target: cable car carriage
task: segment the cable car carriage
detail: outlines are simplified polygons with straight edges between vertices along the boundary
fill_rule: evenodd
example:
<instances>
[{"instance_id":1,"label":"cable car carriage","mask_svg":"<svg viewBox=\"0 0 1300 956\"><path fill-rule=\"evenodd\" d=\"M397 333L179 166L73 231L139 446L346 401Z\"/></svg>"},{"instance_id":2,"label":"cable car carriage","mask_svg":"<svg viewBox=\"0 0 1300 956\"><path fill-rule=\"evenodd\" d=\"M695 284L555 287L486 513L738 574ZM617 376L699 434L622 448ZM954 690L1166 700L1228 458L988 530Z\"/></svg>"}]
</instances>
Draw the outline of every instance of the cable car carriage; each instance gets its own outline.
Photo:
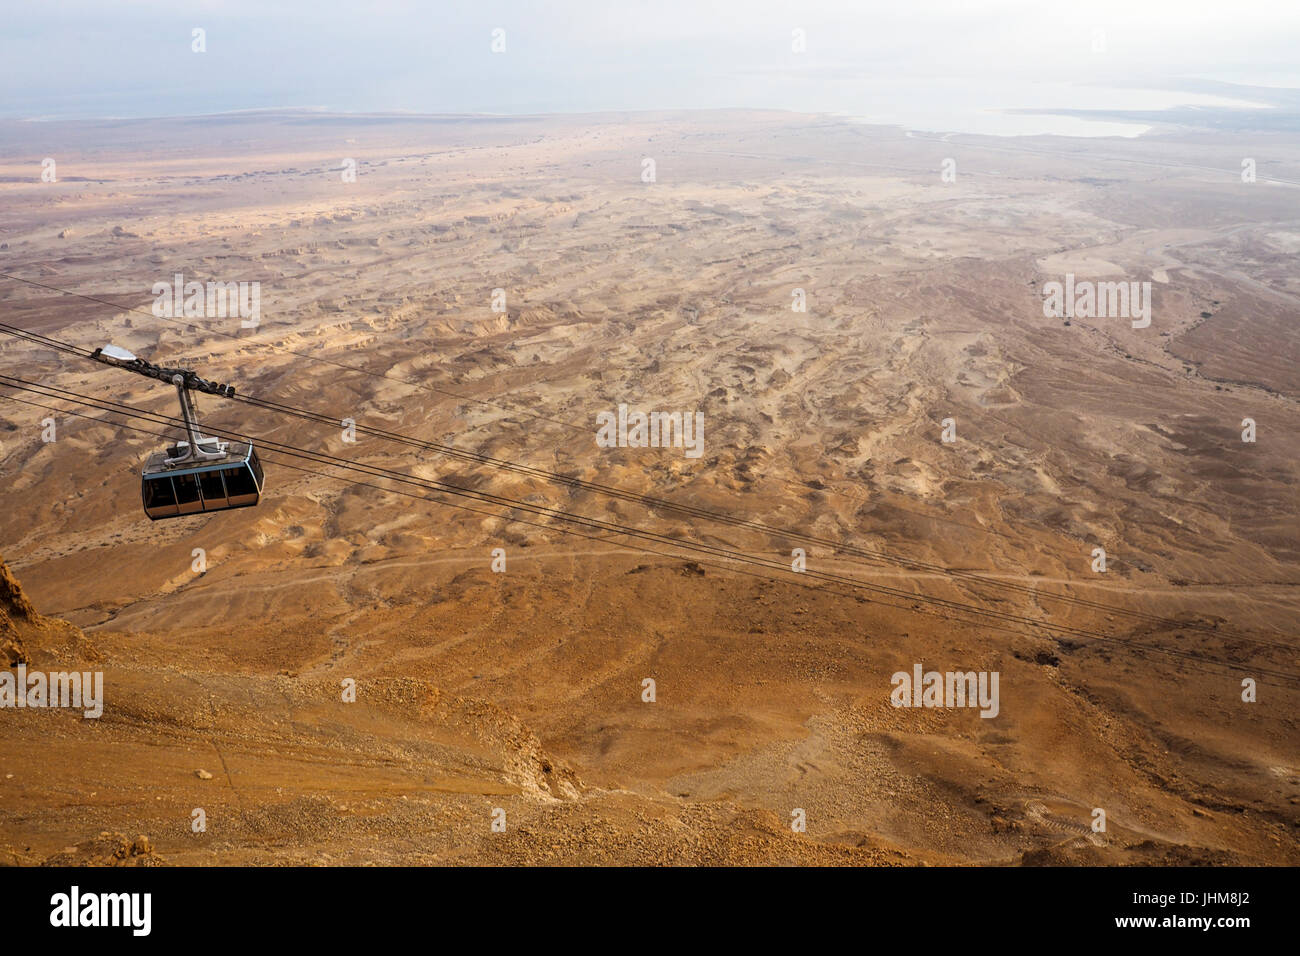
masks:
<instances>
[{"instance_id":1,"label":"cable car carriage","mask_svg":"<svg viewBox=\"0 0 1300 956\"><path fill-rule=\"evenodd\" d=\"M156 453L147 460L142 475L142 498L145 512L152 520L253 506L258 505L264 482L263 472L252 443L222 442L215 445L215 457L187 458L188 442L183 441L164 453Z\"/></svg>"},{"instance_id":2,"label":"cable car carriage","mask_svg":"<svg viewBox=\"0 0 1300 956\"><path fill-rule=\"evenodd\" d=\"M263 471L252 442L224 441L201 435L191 390L233 398L233 386L210 383L188 370L163 368L139 359L126 350L110 345L91 354L97 360L176 385L187 438L148 458L142 473L142 500L145 513L154 520L254 506L259 503L264 484Z\"/></svg>"}]
</instances>

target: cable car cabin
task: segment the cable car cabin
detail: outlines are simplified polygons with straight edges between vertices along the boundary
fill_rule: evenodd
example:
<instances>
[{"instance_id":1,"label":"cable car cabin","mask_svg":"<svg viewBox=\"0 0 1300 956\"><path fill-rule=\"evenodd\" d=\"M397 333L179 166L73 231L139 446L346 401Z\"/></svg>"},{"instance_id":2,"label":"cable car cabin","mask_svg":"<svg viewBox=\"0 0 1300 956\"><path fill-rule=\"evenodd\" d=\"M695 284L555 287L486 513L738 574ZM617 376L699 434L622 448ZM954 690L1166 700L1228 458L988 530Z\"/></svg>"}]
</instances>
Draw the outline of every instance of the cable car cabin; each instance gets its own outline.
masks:
<instances>
[{"instance_id":1,"label":"cable car cabin","mask_svg":"<svg viewBox=\"0 0 1300 956\"><path fill-rule=\"evenodd\" d=\"M144 509L149 518L154 520L254 506L258 504L264 484L263 471L252 445L238 442L229 442L224 455L215 459L198 459L167 466L168 455L164 453L153 454L146 462L142 477L142 496Z\"/></svg>"}]
</instances>

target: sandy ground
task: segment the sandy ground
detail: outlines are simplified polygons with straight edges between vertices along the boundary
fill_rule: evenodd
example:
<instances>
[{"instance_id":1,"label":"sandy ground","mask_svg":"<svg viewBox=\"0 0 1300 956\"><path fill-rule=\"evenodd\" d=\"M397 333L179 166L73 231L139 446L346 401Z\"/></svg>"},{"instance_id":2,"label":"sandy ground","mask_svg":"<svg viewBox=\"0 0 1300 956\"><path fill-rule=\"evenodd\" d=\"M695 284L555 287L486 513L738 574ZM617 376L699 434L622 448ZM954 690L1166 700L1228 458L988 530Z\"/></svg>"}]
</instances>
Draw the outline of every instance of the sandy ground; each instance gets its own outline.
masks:
<instances>
[{"instance_id":1,"label":"sandy ground","mask_svg":"<svg viewBox=\"0 0 1300 956\"><path fill-rule=\"evenodd\" d=\"M104 671L105 714L0 709L0 862L343 863L1298 863L1300 814L1297 512L1300 194L1300 144L1274 136L1253 145L1261 181L1241 184L1239 143L1172 132L1129 140L935 138L800 114L739 112L482 119L261 114L168 121L0 124L0 271L111 300L119 309L0 280L0 320L92 348L110 341L260 397L788 530L784 535L737 528L395 444L205 396L199 405L212 425L787 562L797 534L852 544L876 559L808 545L808 567L1031 620L1000 628L974 614L771 572L755 578L674 549L647 555L625 537L577 538L486 505L477 513L296 470L267 453L268 492L258 509L151 524L140 511L138 468L160 439L0 399L0 551L38 612L3 602L11 660ZM2 337L0 371L174 414L167 387ZM1152 283L1152 321L1043 317L1042 285L1065 275ZM596 446L596 414L619 406L704 412L704 453ZM151 286L178 273L200 280L261 282L261 321L153 318ZM924 668L1000 673L1001 712L891 707L891 674ZM1031 626L1035 620L1085 629L1097 638L1070 638ZM57 159L58 182L40 182L42 157ZM1241 679L1254 676L1259 700L1242 702ZM43 443L41 420L54 414L58 440ZM1108 571L1092 571L1093 548L1107 549Z\"/></svg>"}]
</instances>

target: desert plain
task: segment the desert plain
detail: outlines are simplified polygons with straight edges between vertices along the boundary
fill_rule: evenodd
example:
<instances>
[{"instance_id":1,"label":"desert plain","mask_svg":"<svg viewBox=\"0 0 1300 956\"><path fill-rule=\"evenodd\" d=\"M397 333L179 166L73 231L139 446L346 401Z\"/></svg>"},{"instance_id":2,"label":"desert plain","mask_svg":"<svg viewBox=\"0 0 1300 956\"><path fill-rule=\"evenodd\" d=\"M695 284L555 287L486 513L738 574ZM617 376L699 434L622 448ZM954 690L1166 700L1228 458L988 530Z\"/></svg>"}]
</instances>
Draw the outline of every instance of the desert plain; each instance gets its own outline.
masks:
<instances>
[{"instance_id":1,"label":"desert plain","mask_svg":"<svg viewBox=\"0 0 1300 956\"><path fill-rule=\"evenodd\" d=\"M0 273L0 321L89 350L110 343L272 401L319 412L337 426L200 395L204 424L662 535L667 545L487 505L264 452L266 490L257 508L150 523L140 507L140 464L165 442L118 416L0 385L0 642L12 667L103 672L104 713L0 708L0 862L232 864L1300 864L1300 523L1296 522L1300 451L1300 135L1157 128L1137 139L950 136L786 112L719 111L514 117L354 115L276 111L178 119L0 123ZM173 415L168 386L0 335L0 373ZM999 674L999 711L892 706L891 675L915 667ZM703 414L702 452L598 445L596 416L619 406ZM1065 278L1149 283L1151 321L1044 315L1044 285ZM259 319L153 316L154 284L174 278L260 284ZM375 436L366 426L540 470L528 474ZM702 557L701 546L757 556L779 568ZM809 568L866 585L834 584L792 570L796 547Z\"/></svg>"}]
</instances>

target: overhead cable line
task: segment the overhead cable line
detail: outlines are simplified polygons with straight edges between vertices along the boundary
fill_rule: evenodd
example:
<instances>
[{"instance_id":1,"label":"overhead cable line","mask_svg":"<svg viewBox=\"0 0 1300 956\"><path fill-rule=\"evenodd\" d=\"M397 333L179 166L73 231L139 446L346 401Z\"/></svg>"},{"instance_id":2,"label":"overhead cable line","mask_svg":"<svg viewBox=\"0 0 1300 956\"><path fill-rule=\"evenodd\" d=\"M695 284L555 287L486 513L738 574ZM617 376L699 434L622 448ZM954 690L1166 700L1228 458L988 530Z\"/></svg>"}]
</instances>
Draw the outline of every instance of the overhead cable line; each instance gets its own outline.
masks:
<instances>
[{"instance_id":1,"label":"overhead cable line","mask_svg":"<svg viewBox=\"0 0 1300 956\"><path fill-rule=\"evenodd\" d=\"M1073 626L1038 620L1012 612L983 608L955 600L919 594L899 588L876 584L821 570L792 571L785 563L757 557L736 550L618 524L429 478L421 478L403 472L260 438L261 445L276 453L377 478L465 498L510 510L515 510L571 524L581 528L659 544L728 561L740 562L799 578L806 577L911 602L1046 631L1054 636L1083 638L1254 673L1268 674L1287 681L1300 680L1297 675L1238 663L1191 652L1120 638ZM1 374L0 383L49 398L64 399L85 406L159 424L175 426L180 420L119 403ZM571 529L546 525L563 533ZM1255 643L1270 643L1248 638L1237 638ZM219 437L240 438L236 435L218 433ZM500 513L498 518L520 520ZM632 546L659 554L637 544ZM1275 645L1290 651L1289 645Z\"/></svg>"},{"instance_id":2,"label":"overhead cable line","mask_svg":"<svg viewBox=\"0 0 1300 956\"><path fill-rule=\"evenodd\" d=\"M550 471L505 459L466 450L446 443L417 438L387 429L357 423L354 428L360 433L515 473L668 512L827 548L836 553L896 566L907 570L922 571L1028 596L1036 600L1046 600L1168 627L1219 633L1217 627L1193 621L1184 621L1076 595L1067 594L990 576L986 573L953 568L736 516ZM335 427L343 420L317 411L237 393L233 398L251 406ZM74 345L0 323L0 331L86 358L92 357Z\"/></svg>"}]
</instances>

